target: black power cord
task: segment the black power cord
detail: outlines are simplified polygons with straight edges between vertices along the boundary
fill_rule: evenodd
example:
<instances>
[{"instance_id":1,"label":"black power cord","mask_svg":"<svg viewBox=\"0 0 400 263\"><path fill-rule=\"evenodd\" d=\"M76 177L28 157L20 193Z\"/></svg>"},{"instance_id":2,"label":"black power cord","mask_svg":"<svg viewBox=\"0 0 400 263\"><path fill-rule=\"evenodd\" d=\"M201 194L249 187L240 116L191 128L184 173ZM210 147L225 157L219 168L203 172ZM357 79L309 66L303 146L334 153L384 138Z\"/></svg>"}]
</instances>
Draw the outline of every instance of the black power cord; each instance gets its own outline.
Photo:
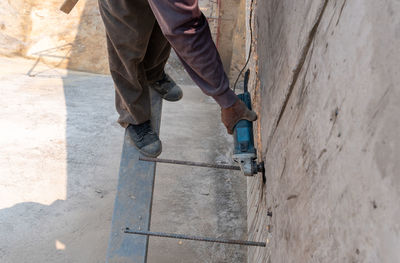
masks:
<instances>
[{"instance_id":1,"label":"black power cord","mask_svg":"<svg viewBox=\"0 0 400 263\"><path fill-rule=\"evenodd\" d=\"M253 31L252 24L253 10L253 6L254 0L251 0L250 7L249 23L250 35L250 45L249 50L248 57L245 64L239 73L236 79L233 87L233 91L235 92L238 80L247 66L250 60L252 52L253 40Z\"/></svg>"}]
</instances>

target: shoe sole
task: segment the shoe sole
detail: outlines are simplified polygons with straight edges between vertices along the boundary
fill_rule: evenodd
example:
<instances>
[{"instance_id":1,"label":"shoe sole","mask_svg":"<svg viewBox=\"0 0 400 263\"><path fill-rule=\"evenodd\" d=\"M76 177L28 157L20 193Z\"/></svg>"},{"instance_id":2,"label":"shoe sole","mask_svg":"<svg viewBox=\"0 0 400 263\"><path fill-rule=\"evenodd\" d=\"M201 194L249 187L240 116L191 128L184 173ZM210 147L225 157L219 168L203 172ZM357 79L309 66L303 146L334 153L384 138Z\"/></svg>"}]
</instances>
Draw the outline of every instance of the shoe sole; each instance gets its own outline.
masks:
<instances>
[{"instance_id":1,"label":"shoe sole","mask_svg":"<svg viewBox=\"0 0 400 263\"><path fill-rule=\"evenodd\" d=\"M163 96L162 97L163 99L167 101L174 102L181 100L183 97L183 93L179 98L173 99L168 99Z\"/></svg>"}]
</instances>

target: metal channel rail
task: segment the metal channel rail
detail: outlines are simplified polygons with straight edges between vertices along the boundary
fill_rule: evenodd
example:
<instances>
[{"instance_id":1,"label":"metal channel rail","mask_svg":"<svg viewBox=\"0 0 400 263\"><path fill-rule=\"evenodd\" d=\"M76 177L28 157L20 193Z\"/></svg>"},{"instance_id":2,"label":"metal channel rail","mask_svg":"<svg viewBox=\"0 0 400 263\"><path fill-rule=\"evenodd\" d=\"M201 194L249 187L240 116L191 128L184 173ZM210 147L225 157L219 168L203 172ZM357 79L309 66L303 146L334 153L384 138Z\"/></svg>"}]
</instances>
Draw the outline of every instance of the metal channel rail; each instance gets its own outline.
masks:
<instances>
[{"instance_id":1,"label":"metal channel rail","mask_svg":"<svg viewBox=\"0 0 400 263\"><path fill-rule=\"evenodd\" d=\"M133 226L139 229L146 230L150 229L151 212L156 165L154 162L144 162L139 160L140 154L126 132L125 134L119 172L119 177L112 221L111 233L109 238L106 262L111 263L122 262L131 263L141 263L147 261L148 236L138 235L130 235L123 232L127 226ZM160 96L151 90L152 116L153 114L152 125L159 132L161 119L162 101Z\"/></svg>"}]
</instances>

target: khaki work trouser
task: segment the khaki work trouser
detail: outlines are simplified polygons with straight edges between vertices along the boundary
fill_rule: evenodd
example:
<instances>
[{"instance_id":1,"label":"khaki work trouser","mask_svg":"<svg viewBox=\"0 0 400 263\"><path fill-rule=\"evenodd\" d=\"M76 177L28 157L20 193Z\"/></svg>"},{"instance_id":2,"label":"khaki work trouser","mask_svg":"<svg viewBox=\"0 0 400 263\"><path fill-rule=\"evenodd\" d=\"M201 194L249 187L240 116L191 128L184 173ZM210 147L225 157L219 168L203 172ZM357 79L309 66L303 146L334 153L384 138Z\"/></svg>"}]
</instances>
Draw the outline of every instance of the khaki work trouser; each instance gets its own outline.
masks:
<instances>
[{"instance_id":1,"label":"khaki work trouser","mask_svg":"<svg viewBox=\"0 0 400 263\"><path fill-rule=\"evenodd\" d=\"M120 116L118 121L124 128L131 124L139 124L151 119L151 108L148 83L161 79L165 64L169 56L171 47L173 47L188 73L205 94L212 96L221 107L226 108L234 104L238 98L229 87L229 81L224 71L220 57L212 40L210 30L206 19L199 9L197 0L99 0L100 11L106 30L110 69L111 74L115 84L116 92L116 107Z\"/></svg>"}]
</instances>

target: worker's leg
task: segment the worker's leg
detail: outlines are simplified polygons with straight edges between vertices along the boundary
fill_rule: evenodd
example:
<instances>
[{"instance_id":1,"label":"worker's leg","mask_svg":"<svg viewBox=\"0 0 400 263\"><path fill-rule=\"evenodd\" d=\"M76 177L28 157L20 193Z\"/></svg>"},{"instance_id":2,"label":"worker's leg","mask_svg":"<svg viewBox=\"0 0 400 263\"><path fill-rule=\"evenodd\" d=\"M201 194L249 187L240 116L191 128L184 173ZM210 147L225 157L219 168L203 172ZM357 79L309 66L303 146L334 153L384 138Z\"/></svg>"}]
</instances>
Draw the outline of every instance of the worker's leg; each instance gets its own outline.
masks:
<instances>
[{"instance_id":1,"label":"worker's leg","mask_svg":"<svg viewBox=\"0 0 400 263\"><path fill-rule=\"evenodd\" d=\"M163 34L157 22L155 22L152 34L149 41L147 51L143 62L146 73L147 79L150 87L159 93L163 99L170 101L177 101L181 99L183 95L181 88L164 72L164 68L170 54L171 46Z\"/></svg>"},{"instance_id":2,"label":"worker's leg","mask_svg":"<svg viewBox=\"0 0 400 263\"><path fill-rule=\"evenodd\" d=\"M165 65L169 57L171 49L171 46L163 34L157 22L155 22L149 42L147 47L147 51L143 60L144 67L146 72L146 76L149 83L152 83L161 79L162 79Z\"/></svg>"},{"instance_id":3,"label":"worker's leg","mask_svg":"<svg viewBox=\"0 0 400 263\"><path fill-rule=\"evenodd\" d=\"M164 34L180 58L188 73L205 94L212 96L222 108L227 108L235 104L238 98L229 87L229 80L224 72L222 62L212 39L209 27L206 19L199 9L198 4L198 0L148 0L155 16Z\"/></svg>"},{"instance_id":4,"label":"worker's leg","mask_svg":"<svg viewBox=\"0 0 400 263\"><path fill-rule=\"evenodd\" d=\"M137 148L143 154L152 157L156 157L161 153L162 147L161 142L157 134L152 127L150 122L151 114L151 107L149 91L144 60L146 56L146 52L153 33L156 22L147 0L99 0L100 11L105 25L106 30L110 69L115 84L116 94L116 106L120 116L118 121L123 127L127 128L127 133L130 137ZM149 70L156 74L158 68L163 67L168 56L169 51L167 45L161 45L159 49L153 48L152 52L155 59L146 61L152 62ZM159 59L161 63L155 63Z\"/></svg>"},{"instance_id":5,"label":"worker's leg","mask_svg":"<svg viewBox=\"0 0 400 263\"><path fill-rule=\"evenodd\" d=\"M118 121L124 128L131 124L139 124L145 122L151 118L151 111L150 104L149 89L147 84L145 68L143 63L149 41L152 34L155 22L154 16L148 4L147 0L99 0L99 4L100 10L106 30L109 57L110 71L115 84L116 94L116 107L120 116Z\"/></svg>"}]
</instances>

